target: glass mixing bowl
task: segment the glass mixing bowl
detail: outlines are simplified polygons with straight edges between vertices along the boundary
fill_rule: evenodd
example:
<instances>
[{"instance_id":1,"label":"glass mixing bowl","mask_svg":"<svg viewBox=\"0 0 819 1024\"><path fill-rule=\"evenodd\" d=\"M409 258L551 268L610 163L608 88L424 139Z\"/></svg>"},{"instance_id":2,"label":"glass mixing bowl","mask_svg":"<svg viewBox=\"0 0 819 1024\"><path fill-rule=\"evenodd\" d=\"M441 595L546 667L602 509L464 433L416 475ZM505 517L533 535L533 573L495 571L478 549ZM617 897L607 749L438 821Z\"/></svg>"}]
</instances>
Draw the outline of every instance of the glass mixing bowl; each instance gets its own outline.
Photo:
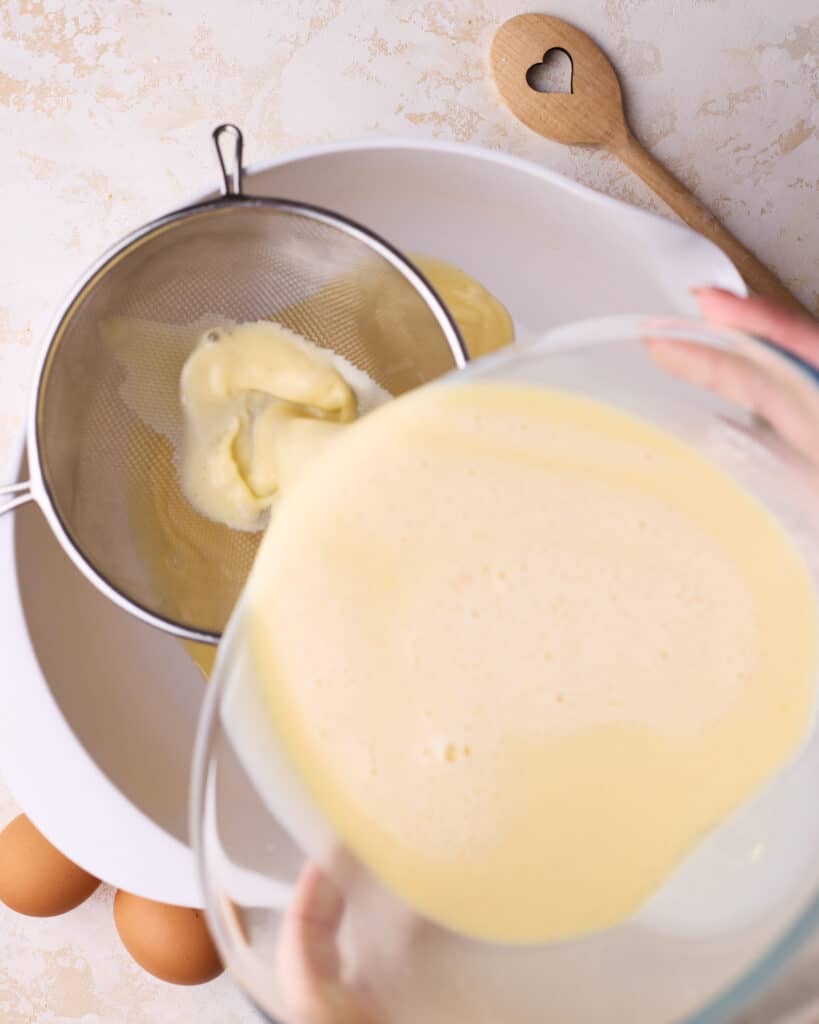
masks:
<instances>
[{"instance_id":1,"label":"glass mixing bowl","mask_svg":"<svg viewBox=\"0 0 819 1024\"><path fill-rule=\"evenodd\" d=\"M501 947L466 939L420 919L348 862L274 743L239 635L241 600L223 643L201 717L194 760L191 823L208 920L229 973L265 1016L278 1023L298 1024L305 1007L293 1006L293 949L283 958L282 935L292 946L292 902L308 849L333 879L345 901L336 946L320 952L318 970L335 985L363 994L376 1015L315 1017L330 1024L493 1022L516 1024L711 1022L725 1020L766 984L814 928L819 918L819 744L815 729L792 762L752 800L703 840L641 911L621 926L576 940L534 947ZM617 318L562 327L532 345L510 348L428 386L446 386L453 378L519 381L586 394L643 417L683 439L751 491L776 515L800 550L816 582L819 575L819 477L804 441L814 429L819 454L819 388L811 370L762 341L683 320ZM774 394L785 414L782 434L745 409L660 368L644 342L653 335L690 354L716 352L722 360L712 385L734 373L747 395Z\"/></svg>"}]
</instances>

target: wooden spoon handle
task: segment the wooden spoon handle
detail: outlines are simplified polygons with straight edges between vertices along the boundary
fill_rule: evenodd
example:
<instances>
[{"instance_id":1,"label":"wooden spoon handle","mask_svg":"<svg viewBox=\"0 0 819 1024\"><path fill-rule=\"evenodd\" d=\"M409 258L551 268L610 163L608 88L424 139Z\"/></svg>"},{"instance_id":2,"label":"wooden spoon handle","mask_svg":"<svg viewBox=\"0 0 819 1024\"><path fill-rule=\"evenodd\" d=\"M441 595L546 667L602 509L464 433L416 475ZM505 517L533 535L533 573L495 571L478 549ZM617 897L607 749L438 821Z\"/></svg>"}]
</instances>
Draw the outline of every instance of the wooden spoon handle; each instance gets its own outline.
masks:
<instances>
[{"instance_id":1,"label":"wooden spoon handle","mask_svg":"<svg viewBox=\"0 0 819 1024\"><path fill-rule=\"evenodd\" d=\"M718 219L642 145L629 131L614 140L607 146L657 194L693 229L714 242L734 263L751 290L759 295L776 300L791 309L804 314L808 312L790 292L776 275L724 227Z\"/></svg>"}]
</instances>

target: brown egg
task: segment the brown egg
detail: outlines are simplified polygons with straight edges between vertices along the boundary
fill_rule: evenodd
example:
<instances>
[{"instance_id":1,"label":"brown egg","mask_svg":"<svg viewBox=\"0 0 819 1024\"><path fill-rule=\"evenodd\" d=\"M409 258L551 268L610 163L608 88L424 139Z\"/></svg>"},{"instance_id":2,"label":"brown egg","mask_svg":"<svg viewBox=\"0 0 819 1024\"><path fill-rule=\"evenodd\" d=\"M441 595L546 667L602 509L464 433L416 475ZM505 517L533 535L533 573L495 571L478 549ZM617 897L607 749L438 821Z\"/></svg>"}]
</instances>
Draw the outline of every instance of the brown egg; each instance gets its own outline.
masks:
<instances>
[{"instance_id":1,"label":"brown egg","mask_svg":"<svg viewBox=\"0 0 819 1024\"><path fill-rule=\"evenodd\" d=\"M203 911L175 906L137 897L119 890L114 901L114 920L122 942L135 961L148 972L161 980L180 985L195 985L209 982L224 971L217 951L208 931Z\"/></svg>"},{"instance_id":2,"label":"brown egg","mask_svg":"<svg viewBox=\"0 0 819 1024\"><path fill-rule=\"evenodd\" d=\"M101 882L62 855L34 826L23 814L12 821L0 835L0 900L16 912L34 917L45 917L63 914L81 904L96 890Z\"/></svg>"}]
</instances>

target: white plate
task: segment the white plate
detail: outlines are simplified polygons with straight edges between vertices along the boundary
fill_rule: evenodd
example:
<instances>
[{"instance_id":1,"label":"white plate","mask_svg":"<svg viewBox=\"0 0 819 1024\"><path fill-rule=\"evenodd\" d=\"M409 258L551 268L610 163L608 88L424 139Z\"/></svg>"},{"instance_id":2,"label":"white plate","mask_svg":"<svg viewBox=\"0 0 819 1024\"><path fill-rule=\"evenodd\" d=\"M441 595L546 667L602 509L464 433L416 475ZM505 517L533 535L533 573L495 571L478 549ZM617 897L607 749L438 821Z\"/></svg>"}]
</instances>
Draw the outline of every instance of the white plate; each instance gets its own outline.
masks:
<instances>
[{"instance_id":1,"label":"white plate","mask_svg":"<svg viewBox=\"0 0 819 1024\"><path fill-rule=\"evenodd\" d=\"M35 507L0 519L0 564L11 568L0 575L0 708L0 770L17 800L47 837L79 864L104 880L150 898L190 905L201 903L186 837L188 768L203 681L177 641L133 620L98 594L61 552ZM305 200L337 210L371 227L400 248L451 260L486 284L511 310L521 342L560 322L617 312L693 313L689 287L710 282L744 292L738 273L717 248L686 229L614 201L527 162L470 146L394 141L337 145L290 154L246 174L247 192ZM5 479L21 470L22 440L18 458Z\"/></svg>"}]
</instances>

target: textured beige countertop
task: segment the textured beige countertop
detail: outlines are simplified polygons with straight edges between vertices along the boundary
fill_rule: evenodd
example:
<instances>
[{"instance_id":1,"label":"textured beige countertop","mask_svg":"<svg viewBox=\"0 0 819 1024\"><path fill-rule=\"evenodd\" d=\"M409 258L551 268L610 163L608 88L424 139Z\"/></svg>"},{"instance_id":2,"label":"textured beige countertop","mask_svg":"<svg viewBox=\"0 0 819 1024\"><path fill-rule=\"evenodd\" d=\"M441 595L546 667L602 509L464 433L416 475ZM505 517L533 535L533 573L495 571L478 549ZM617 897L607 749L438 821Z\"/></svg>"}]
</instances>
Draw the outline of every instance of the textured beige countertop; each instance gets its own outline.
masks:
<instances>
[{"instance_id":1,"label":"textured beige countertop","mask_svg":"<svg viewBox=\"0 0 819 1024\"><path fill-rule=\"evenodd\" d=\"M497 100L487 72L487 50L494 27L514 13L540 9L572 19L606 46L621 74L632 123L637 134L813 307L819 306L819 9L813 0L553 0L543 6L518 0L229 0L0 0L0 225L0 470L8 468L12 444L21 427L39 338L58 300L89 261L128 229L175 205L213 179L207 132L221 120L235 120L244 128L250 162L302 145L372 135L439 137L478 143L523 155L627 201L666 212L630 174L607 156L543 141L515 122ZM108 892L61 920L31 921L0 908L0 1023L5 1024L178 1024L237 1024L258 1019L224 979L198 990L174 989L151 980L121 952L113 927ZM787 1019L790 1024L819 1021L819 1009L795 1011L803 998L819 990L819 949L803 956L786 991L742 1019L745 1024ZM17 811L0 782L0 828Z\"/></svg>"}]
</instances>

